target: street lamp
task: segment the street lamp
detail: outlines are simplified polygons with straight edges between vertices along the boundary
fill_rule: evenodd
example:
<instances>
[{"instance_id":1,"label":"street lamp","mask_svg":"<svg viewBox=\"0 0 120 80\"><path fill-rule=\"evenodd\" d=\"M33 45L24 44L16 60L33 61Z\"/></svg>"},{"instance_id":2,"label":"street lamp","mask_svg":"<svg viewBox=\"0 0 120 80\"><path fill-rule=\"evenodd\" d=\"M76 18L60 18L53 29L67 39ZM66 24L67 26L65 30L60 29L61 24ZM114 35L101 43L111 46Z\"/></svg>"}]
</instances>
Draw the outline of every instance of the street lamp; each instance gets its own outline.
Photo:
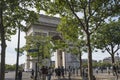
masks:
<instances>
[{"instance_id":1,"label":"street lamp","mask_svg":"<svg viewBox=\"0 0 120 80\"><path fill-rule=\"evenodd\" d=\"M39 66L40 56L41 56L43 55L39 55L41 54L39 52L40 44L42 47L41 51L42 49L42 54L43 54L43 46L44 42L39 43L39 42L35 45L37 45L37 49L38 53L37 57L37 61L35 65L35 70L36 68L35 73L35 80L38 80L36 79L40 77L38 77Z\"/></svg>"},{"instance_id":2,"label":"street lamp","mask_svg":"<svg viewBox=\"0 0 120 80\"><path fill-rule=\"evenodd\" d=\"M38 53L37 57L38 55L37 60L38 60L35 64L35 70L36 68L35 73L35 80L37 80L39 67L38 65L39 61L39 55L40 57L39 52L39 48L40 44L38 43L37 42L37 46L38 50L37 48Z\"/></svg>"},{"instance_id":3,"label":"street lamp","mask_svg":"<svg viewBox=\"0 0 120 80\"><path fill-rule=\"evenodd\" d=\"M28 52L38 52L38 62L39 60L39 49L29 49ZM38 77L37 72L38 72L37 65L37 61L35 64L35 80L37 80L37 75Z\"/></svg>"},{"instance_id":4,"label":"street lamp","mask_svg":"<svg viewBox=\"0 0 120 80\"><path fill-rule=\"evenodd\" d=\"M37 42L36 45L37 48L35 49L29 49L28 52L37 52L37 58L36 56L37 60L35 64L35 80L37 80L39 78L38 75L39 66L38 65L40 60L40 56L41 56L43 55L40 55L39 50L41 44L42 48L42 49L41 49L43 53L43 43L44 42L39 43L41 42Z\"/></svg>"},{"instance_id":5,"label":"street lamp","mask_svg":"<svg viewBox=\"0 0 120 80\"><path fill-rule=\"evenodd\" d=\"M18 29L18 38L17 51L17 58L16 63L16 67L15 80L19 79L18 78L18 72L19 60L19 54L20 42L20 26Z\"/></svg>"}]
</instances>

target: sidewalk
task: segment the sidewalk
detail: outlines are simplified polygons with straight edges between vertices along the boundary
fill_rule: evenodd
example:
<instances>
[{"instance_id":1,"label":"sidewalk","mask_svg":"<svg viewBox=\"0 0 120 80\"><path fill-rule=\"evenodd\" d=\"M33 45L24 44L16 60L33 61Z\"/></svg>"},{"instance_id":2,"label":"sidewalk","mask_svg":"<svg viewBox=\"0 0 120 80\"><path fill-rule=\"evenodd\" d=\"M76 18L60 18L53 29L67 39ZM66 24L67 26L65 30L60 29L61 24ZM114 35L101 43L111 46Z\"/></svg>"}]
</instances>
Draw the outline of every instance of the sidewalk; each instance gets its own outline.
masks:
<instances>
[{"instance_id":1,"label":"sidewalk","mask_svg":"<svg viewBox=\"0 0 120 80\"><path fill-rule=\"evenodd\" d=\"M94 74L96 78L96 80L116 80L116 77L111 74L109 75L106 73L97 73L99 74ZM33 80L30 78L30 74L26 73L24 73L23 76L24 76L23 80ZM71 76L71 80L82 80L80 76ZM58 80L56 76L53 75L51 80ZM65 75L65 78L61 78L61 80L69 80L67 75L66 77ZM120 73L118 79L119 80L120 80Z\"/></svg>"},{"instance_id":2,"label":"sidewalk","mask_svg":"<svg viewBox=\"0 0 120 80\"><path fill-rule=\"evenodd\" d=\"M80 76L72 76L71 79L69 79L66 75L65 78L61 78L61 80L78 80L82 80ZM58 80L57 77L52 77L52 79L50 80Z\"/></svg>"},{"instance_id":3,"label":"sidewalk","mask_svg":"<svg viewBox=\"0 0 120 80\"><path fill-rule=\"evenodd\" d=\"M97 73L99 74L95 74L96 80L116 80L116 76L113 76L112 72L111 74L105 73ZM120 73L118 76L118 80L120 80Z\"/></svg>"},{"instance_id":4,"label":"sidewalk","mask_svg":"<svg viewBox=\"0 0 120 80\"><path fill-rule=\"evenodd\" d=\"M94 74L96 78L96 80L116 80L116 77L111 74L109 75L106 73L97 73L99 74ZM6 73L6 79L4 80L14 80L15 78L15 72L8 72L10 73ZM30 78L31 74L32 73L24 72L23 71L23 75L22 80L34 80ZM82 80L80 76L73 76L72 75L71 80ZM56 77L53 75L51 80L58 80L57 77ZM65 75L65 78L61 78L61 80L69 80L67 75L66 77ZM120 80L120 73L118 79L119 80Z\"/></svg>"},{"instance_id":5,"label":"sidewalk","mask_svg":"<svg viewBox=\"0 0 120 80\"><path fill-rule=\"evenodd\" d=\"M97 73L99 74L94 74L96 79L97 80L116 80L116 76L111 75L113 74L108 75L107 73ZM71 80L81 80L83 79L79 76L73 76L72 75ZM67 76L64 77L66 78L61 78L61 80L69 80ZM50 80L58 80L57 77L52 77L52 79ZM118 80L120 80L120 75L119 73Z\"/></svg>"}]
</instances>

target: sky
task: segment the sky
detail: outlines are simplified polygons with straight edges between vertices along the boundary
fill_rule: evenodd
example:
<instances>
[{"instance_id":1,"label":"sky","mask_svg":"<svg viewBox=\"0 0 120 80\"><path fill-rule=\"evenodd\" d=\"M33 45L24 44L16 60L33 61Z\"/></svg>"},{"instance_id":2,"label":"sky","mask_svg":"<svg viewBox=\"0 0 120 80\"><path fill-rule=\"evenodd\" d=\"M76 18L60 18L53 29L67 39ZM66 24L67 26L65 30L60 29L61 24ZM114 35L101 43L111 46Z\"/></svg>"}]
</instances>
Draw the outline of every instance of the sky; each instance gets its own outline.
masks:
<instances>
[{"instance_id":1,"label":"sky","mask_svg":"<svg viewBox=\"0 0 120 80\"><path fill-rule=\"evenodd\" d=\"M7 44L6 55L6 64L16 64L16 58L17 54L16 56L17 52L16 53L15 48L17 48L17 44L18 36L17 38L18 34L17 34L13 36L12 35L11 41L8 42L7 40ZM109 57L111 56L107 53L103 53L100 51L93 53L93 59L98 61L101 60L102 60L107 57ZM21 32L20 41L20 47L24 46L26 42L26 41L24 37L25 37L25 33L23 32ZM24 55L20 57L19 58L19 64L21 64L25 63L26 59L26 52L25 55ZM87 55L85 52L82 56L83 59L87 59Z\"/></svg>"},{"instance_id":2,"label":"sky","mask_svg":"<svg viewBox=\"0 0 120 80\"><path fill-rule=\"evenodd\" d=\"M16 53L15 48L17 48L18 38L18 34L15 35L11 37L11 41L7 41L6 44L7 42L6 55L6 64L16 64L16 60L17 52ZM26 42L25 38L23 37L25 37L25 33L23 32L21 32L20 35L20 47L24 46ZM19 62L20 64L25 63L26 57L24 54L23 56L19 57ZM26 53L25 52L25 54L26 54Z\"/></svg>"}]
</instances>

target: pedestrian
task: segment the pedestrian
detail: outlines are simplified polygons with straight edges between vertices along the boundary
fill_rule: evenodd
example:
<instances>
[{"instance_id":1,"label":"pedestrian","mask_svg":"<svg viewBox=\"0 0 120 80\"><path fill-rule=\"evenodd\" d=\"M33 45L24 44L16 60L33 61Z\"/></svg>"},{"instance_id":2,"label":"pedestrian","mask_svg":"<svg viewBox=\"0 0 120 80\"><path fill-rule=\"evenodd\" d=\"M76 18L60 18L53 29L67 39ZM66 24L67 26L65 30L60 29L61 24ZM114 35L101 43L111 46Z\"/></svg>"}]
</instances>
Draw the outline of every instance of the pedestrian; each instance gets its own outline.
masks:
<instances>
[{"instance_id":1,"label":"pedestrian","mask_svg":"<svg viewBox=\"0 0 120 80\"><path fill-rule=\"evenodd\" d=\"M57 68L54 69L55 74L55 78L57 75Z\"/></svg>"},{"instance_id":2,"label":"pedestrian","mask_svg":"<svg viewBox=\"0 0 120 80\"><path fill-rule=\"evenodd\" d=\"M83 79L84 80L88 80L88 69L86 68L84 72Z\"/></svg>"},{"instance_id":3,"label":"pedestrian","mask_svg":"<svg viewBox=\"0 0 120 80\"><path fill-rule=\"evenodd\" d=\"M34 70L32 68L31 75L32 80L34 77Z\"/></svg>"},{"instance_id":4,"label":"pedestrian","mask_svg":"<svg viewBox=\"0 0 120 80\"><path fill-rule=\"evenodd\" d=\"M107 72L109 76L110 75L110 71L108 66L107 68Z\"/></svg>"},{"instance_id":5,"label":"pedestrian","mask_svg":"<svg viewBox=\"0 0 120 80\"><path fill-rule=\"evenodd\" d=\"M96 74L98 74L98 68L95 69Z\"/></svg>"},{"instance_id":6,"label":"pedestrian","mask_svg":"<svg viewBox=\"0 0 120 80\"><path fill-rule=\"evenodd\" d=\"M22 80L22 70L19 70L18 73L18 80Z\"/></svg>"},{"instance_id":7,"label":"pedestrian","mask_svg":"<svg viewBox=\"0 0 120 80\"><path fill-rule=\"evenodd\" d=\"M72 72L73 70L73 74L75 77L75 68L73 66Z\"/></svg>"},{"instance_id":8,"label":"pedestrian","mask_svg":"<svg viewBox=\"0 0 120 80\"><path fill-rule=\"evenodd\" d=\"M113 65L113 75L116 76L116 80L118 80L118 74L117 70L118 70L116 65L114 63Z\"/></svg>"},{"instance_id":9,"label":"pedestrian","mask_svg":"<svg viewBox=\"0 0 120 80\"><path fill-rule=\"evenodd\" d=\"M52 72L53 72L51 67L48 68L47 80L51 80Z\"/></svg>"},{"instance_id":10,"label":"pedestrian","mask_svg":"<svg viewBox=\"0 0 120 80\"><path fill-rule=\"evenodd\" d=\"M95 76L93 74L93 80L96 80Z\"/></svg>"},{"instance_id":11,"label":"pedestrian","mask_svg":"<svg viewBox=\"0 0 120 80\"><path fill-rule=\"evenodd\" d=\"M101 73L103 73L103 67L101 67Z\"/></svg>"},{"instance_id":12,"label":"pedestrian","mask_svg":"<svg viewBox=\"0 0 120 80\"><path fill-rule=\"evenodd\" d=\"M48 73L47 67L43 66L42 66L41 70L42 76L42 80L46 80L46 77Z\"/></svg>"},{"instance_id":13,"label":"pedestrian","mask_svg":"<svg viewBox=\"0 0 120 80\"><path fill-rule=\"evenodd\" d=\"M59 65L57 69L56 69L58 80L62 79L61 78L61 70Z\"/></svg>"},{"instance_id":14,"label":"pedestrian","mask_svg":"<svg viewBox=\"0 0 120 80\"><path fill-rule=\"evenodd\" d=\"M61 70L61 74L64 79L64 67L62 65Z\"/></svg>"},{"instance_id":15,"label":"pedestrian","mask_svg":"<svg viewBox=\"0 0 120 80\"><path fill-rule=\"evenodd\" d=\"M71 80L71 67L69 65L68 70L68 76L69 80Z\"/></svg>"},{"instance_id":16,"label":"pedestrian","mask_svg":"<svg viewBox=\"0 0 120 80\"><path fill-rule=\"evenodd\" d=\"M78 68L76 66L76 76L78 76Z\"/></svg>"},{"instance_id":17,"label":"pedestrian","mask_svg":"<svg viewBox=\"0 0 120 80\"><path fill-rule=\"evenodd\" d=\"M85 73L84 68L82 68L82 77L84 77Z\"/></svg>"}]
</instances>

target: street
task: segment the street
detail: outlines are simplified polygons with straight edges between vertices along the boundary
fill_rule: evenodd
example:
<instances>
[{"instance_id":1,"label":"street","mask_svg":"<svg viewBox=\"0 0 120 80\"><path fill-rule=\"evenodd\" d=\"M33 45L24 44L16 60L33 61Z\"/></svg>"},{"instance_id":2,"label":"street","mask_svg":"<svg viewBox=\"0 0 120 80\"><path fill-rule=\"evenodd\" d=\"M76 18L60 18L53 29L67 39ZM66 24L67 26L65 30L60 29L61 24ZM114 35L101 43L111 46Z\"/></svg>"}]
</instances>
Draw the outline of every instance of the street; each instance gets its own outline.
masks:
<instances>
[{"instance_id":1,"label":"street","mask_svg":"<svg viewBox=\"0 0 120 80\"><path fill-rule=\"evenodd\" d=\"M99 74L94 74L96 78L96 80L107 80L112 79L110 80L115 80L115 76L112 75L112 72L109 76L107 73L97 73ZM15 72L7 72L9 73L5 73L5 80L15 80ZM23 72L22 80L32 80L30 77L31 73L30 75L30 72ZM80 76L73 76L71 77L72 79L70 80L80 80ZM52 79L50 80L57 80L57 77L52 76ZM69 80L67 78L69 77L67 76L66 75L64 79L60 79L63 80ZM120 74L118 79L119 80L120 80Z\"/></svg>"},{"instance_id":2,"label":"street","mask_svg":"<svg viewBox=\"0 0 120 80\"><path fill-rule=\"evenodd\" d=\"M15 72L7 72L9 73L5 73L5 80L15 80ZM23 72L22 76L23 74L22 80L31 80L30 77L30 73L24 72Z\"/></svg>"}]
</instances>

